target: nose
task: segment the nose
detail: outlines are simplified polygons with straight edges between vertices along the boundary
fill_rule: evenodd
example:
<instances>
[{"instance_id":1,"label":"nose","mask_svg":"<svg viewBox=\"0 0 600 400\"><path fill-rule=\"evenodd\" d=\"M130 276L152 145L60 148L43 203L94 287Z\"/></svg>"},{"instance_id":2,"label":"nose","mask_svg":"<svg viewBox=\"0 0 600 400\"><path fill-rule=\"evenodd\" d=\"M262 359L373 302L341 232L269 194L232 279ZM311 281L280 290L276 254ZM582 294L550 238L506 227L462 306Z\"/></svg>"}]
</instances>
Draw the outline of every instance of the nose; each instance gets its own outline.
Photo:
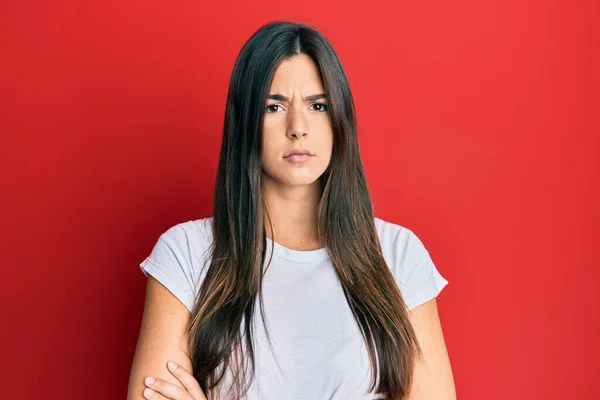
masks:
<instances>
[{"instance_id":1,"label":"nose","mask_svg":"<svg viewBox=\"0 0 600 400\"><path fill-rule=\"evenodd\" d=\"M287 134L288 138L293 139L298 139L302 137L307 136L308 132L308 126L305 117L301 111L302 110L298 110L289 112L288 116L288 129Z\"/></svg>"}]
</instances>

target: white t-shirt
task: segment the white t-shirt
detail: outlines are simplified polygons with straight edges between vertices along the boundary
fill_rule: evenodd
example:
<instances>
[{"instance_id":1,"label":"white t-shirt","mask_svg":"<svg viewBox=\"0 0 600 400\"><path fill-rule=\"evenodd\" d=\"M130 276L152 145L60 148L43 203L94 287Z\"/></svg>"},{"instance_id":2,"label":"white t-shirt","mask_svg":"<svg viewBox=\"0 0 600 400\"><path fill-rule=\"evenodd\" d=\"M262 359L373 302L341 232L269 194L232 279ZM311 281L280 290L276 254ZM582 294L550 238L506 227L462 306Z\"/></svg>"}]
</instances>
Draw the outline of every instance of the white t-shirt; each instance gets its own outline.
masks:
<instances>
[{"instance_id":1,"label":"white t-shirt","mask_svg":"<svg viewBox=\"0 0 600 400\"><path fill-rule=\"evenodd\" d=\"M370 400L383 399L383 396L367 392L371 374L367 349L344 295L326 248L308 251L293 250L274 242L274 254L263 281L264 311L274 354L268 344L259 309L255 310L253 323L256 364L256 373L245 399L250 400L346 400L353 399ZM210 255L208 249L213 240L211 228L213 216L202 219L180 223L170 228L160 236L151 253L140 265L145 275L150 274L167 288L191 311L202 279L205 275ZM400 225L374 218L385 261L390 267L409 310L437 296L448 283L439 273L423 243L412 231ZM231 374L227 374L221 388L221 400L225 400L226 389L231 382ZM270 257L272 240L267 237L266 263Z\"/></svg>"}]
</instances>

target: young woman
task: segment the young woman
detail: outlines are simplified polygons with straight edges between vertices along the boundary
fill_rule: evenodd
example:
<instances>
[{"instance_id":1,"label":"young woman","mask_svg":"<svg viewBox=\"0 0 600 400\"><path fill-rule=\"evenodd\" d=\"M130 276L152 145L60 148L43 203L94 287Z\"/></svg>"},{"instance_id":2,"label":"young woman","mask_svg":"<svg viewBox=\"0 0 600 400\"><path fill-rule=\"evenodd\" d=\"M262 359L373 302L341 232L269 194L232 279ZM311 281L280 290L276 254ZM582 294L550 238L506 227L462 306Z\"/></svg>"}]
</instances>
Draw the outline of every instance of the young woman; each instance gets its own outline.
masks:
<instances>
[{"instance_id":1,"label":"young woman","mask_svg":"<svg viewBox=\"0 0 600 400\"><path fill-rule=\"evenodd\" d=\"M442 400L455 398L453 379L434 298L448 282L439 274L423 244L410 229L375 217L359 152L354 104L345 73L332 45L316 30L300 23L272 22L259 29L242 48L232 72L227 101L220 158L214 194L214 216L180 223L163 232L151 253L140 265L148 279L145 310L130 377L128 399L201 399L320 400L379 399ZM174 371L167 368L168 360L179 366Z\"/></svg>"}]
</instances>

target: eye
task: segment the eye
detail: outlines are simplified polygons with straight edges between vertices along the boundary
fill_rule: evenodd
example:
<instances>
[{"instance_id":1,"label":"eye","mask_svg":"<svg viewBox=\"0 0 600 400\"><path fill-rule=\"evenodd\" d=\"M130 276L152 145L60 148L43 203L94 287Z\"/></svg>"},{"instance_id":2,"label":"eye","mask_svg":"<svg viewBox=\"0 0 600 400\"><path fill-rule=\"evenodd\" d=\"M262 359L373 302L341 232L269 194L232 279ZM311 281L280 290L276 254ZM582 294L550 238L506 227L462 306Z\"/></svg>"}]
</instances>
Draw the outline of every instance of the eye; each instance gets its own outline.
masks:
<instances>
[{"instance_id":1,"label":"eye","mask_svg":"<svg viewBox=\"0 0 600 400\"><path fill-rule=\"evenodd\" d=\"M268 105L266 106L266 110L269 114L270 113L276 112L276 109L275 111L271 111L274 110L271 108L276 107L281 107L277 104L270 104L272 105Z\"/></svg>"},{"instance_id":2,"label":"eye","mask_svg":"<svg viewBox=\"0 0 600 400\"><path fill-rule=\"evenodd\" d=\"M318 111L324 112L328 110L328 108L327 104L321 103L313 103L313 106L318 106L317 112Z\"/></svg>"}]
</instances>

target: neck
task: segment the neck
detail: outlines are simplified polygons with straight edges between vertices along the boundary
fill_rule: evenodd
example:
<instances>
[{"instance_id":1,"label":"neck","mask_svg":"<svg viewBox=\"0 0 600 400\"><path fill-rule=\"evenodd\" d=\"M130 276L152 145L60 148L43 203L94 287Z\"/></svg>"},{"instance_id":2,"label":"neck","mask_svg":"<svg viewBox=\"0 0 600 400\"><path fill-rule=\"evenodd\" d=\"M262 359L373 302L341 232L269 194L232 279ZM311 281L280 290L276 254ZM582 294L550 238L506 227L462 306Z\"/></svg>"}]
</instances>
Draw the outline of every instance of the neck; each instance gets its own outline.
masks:
<instances>
[{"instance_id":1,"label":"neck","mask_svg":"<svg viewBox=\"0 0 600 400\"><path fill-rule=\"evenodd\" d=\"M282 185L267 177L263 177L263 192L273 230L271 234L267 212L264 213L264 222L267 237L292 248L319 247L317 231L317 209L320 196L320 181L318 180L309 185Z\"/></svg>"}]
</instances>

